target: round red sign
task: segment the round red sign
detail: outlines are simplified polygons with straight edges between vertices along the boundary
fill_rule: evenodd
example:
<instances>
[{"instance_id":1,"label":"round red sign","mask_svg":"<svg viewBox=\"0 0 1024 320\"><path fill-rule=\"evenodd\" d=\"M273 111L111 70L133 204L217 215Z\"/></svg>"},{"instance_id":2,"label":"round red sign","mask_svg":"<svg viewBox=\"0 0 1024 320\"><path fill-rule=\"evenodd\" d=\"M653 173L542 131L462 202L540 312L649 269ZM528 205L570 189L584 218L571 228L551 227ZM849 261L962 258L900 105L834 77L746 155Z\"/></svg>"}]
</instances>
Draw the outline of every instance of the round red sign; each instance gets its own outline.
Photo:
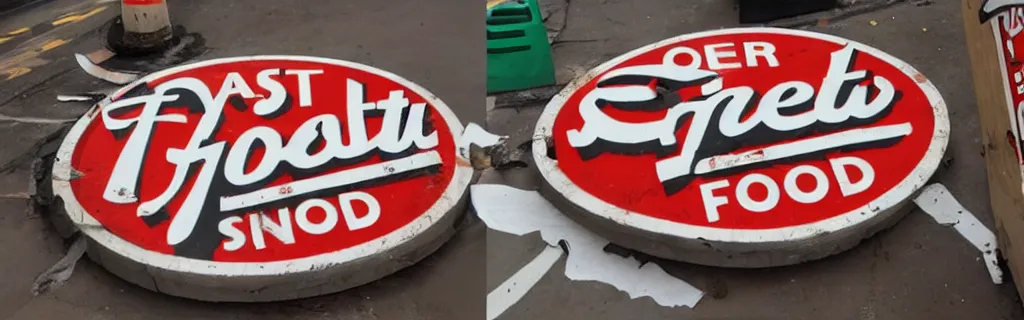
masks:
<instances>
[{"instance_id":1,"label":"round red sign","mask_svg":"<svg viewBox=\"0 0 1024 320\"><path fill-rule=\"evenodd\" d=\"M145 265L158 283L143 284L167 293L207 300L277 300L336 291L377 279L423 258L451 236L452 222L463 207L473 169L459 164L456 141L463 128L452 111L426 90L391 73L355 63L321 58L285 56L258 56L207 61L154 73L121 90L79 120L64 140L54 170L54 188L78 228L110 252L129 262ZM161 284L161 273L174 274L173 285ZM331 273L336 279L309 280Z\"/></svg>"},{"instance_id":2,"label":"round red sign","mask_svg":"<svg viewBox=\"0 0 1024 320\"><path fill-rule=\"evenodd\" d=\"M946 147L949 128L945 105L936 88L910 65L871 47L841 38L811 32L768 28L742 28L711 31L681 36L644 47L607 62L572 83L548 104L536 128L534 148L537 165L546 181L544 193L581 222L617 243L657 256L710 265L746 267L785 265L818 258L846 249L902 217L898 210L935 172Z\"/></svg>"}]
</instances>

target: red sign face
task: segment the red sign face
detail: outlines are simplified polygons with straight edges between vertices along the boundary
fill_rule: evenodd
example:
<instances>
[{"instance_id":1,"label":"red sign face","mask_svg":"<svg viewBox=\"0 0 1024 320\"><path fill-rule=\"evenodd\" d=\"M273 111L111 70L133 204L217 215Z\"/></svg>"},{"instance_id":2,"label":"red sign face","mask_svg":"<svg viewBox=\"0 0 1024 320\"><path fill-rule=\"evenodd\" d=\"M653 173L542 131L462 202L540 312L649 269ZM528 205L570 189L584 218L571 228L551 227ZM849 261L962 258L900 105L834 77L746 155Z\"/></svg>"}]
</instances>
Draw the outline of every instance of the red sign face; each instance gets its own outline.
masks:
<instances>
[{"instance_id":1,"label":"red sign face","mask_svg":"<svg viewBox=\"0 0 1024 320\"><path fill-rule=\"evenodd\" d=\"M668 40L634 51L597 68L575 84L575 91L559 95L548 106L536 132L552 137L555 160L539 159L541 171L558 192L587 211L626 225L664 233L667 229L655 224L680 225L693 237L704 237L699 231L722 235L715 240L743 238L735 230L772 230L823 223L817 230L838 230L866 217L835 221L856 211L865 216L905 199L931 175L945 146L948 129L944 105L934 87L911 67L872 48L833 37L798 31L755 28L714 31ZM907 182L912 178L922 181L914 186ZM902 199L892 198L894 194L906 194ZM768 241L772 237L751 237Z\"/></svg>"},{"instance_id":2,"label":"red sign face","mask_svg":"<svg viewBox=\"0 0 1024 320\"><path fill-rule=\"evenodd\" d=\"M1021 127L1024 122L1024 111L1022 107L1024 103L1024 64L1018 62L1024 59L1024 36L1020 36L1024 29L1024 7L1010 7L1003 10L992 23L993 32L999 49L1000 64L1004 71L1004 81L1011 121L1013 128L1013 135L1007 138L1018 154L1018 159L1024 166L1024 160L1020 155L1024 142L1021 138Z\"/></svg>"},{"instance_id":3,"label":"red sign face","mask_svg":"<svg viewBox=\"0 0 1024 320\"><path fill-rule=\"evenodd\" d=\"M112 101L81 121L65 143L72 155L63 162L83 174L68 185L80 208L115 236L146 251L215 262L271 262L311 257L350 249L369 244L371 253L393 243L415 237L421 228L406 228L440 209L456 175L455 133L462 128L449 110L426 91L394 75L365 66L325 59L297 57L253 57L200 63L147 76L138 85L115 95Z\"/></svg>"}]
</instances>

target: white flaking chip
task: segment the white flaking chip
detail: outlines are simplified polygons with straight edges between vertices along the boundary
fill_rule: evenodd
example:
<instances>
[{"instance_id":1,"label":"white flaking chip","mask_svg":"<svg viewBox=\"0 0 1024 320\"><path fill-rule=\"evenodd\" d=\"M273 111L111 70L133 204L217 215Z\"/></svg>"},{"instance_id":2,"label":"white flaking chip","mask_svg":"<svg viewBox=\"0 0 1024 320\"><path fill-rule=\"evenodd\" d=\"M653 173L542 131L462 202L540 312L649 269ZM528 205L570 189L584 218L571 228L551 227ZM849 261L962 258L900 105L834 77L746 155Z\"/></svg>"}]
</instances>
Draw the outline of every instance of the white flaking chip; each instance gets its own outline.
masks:
<instances>
[{"instance_id":1,"label":"white flaking chip","mask_svg":"<svg viewBox=\"0 0 1024 320\"><path fill-rule=\"evenodd\" d=\"M653 263L642 264L632 257L626 258L604 252L603 248L610 242L589 231L562 214L539 194L533 191L525 191L502 185L472 185L471 190L472 203L479 217L492 229L516 235L523 235L534 232L540 232L542 238L551 246L557 246L562 239L568 243L569 251L565 274L570 280L603 282L625 292L632 298L648 296L660 305L668 307L695 306L704 294L700 290L685 282L668 274L660 267Z\"/></svg>"},{"instance_id":2,"label":"white flaking chip","mask_svg":"<svg viewBox=\"0 0 1024 320\"><path fill-rule=\"evenodd\" d=\"M914 201L920 209L929 215L938 223L945 226L951 226L982 253L984 259L993 283L1001 284L1003 280L1003 273L998 264L997 243L994 233L985 226L968 210L961 205L950 193L944 185L935 183L925 187L921 193Z\"/></svg>"}]
</instances>

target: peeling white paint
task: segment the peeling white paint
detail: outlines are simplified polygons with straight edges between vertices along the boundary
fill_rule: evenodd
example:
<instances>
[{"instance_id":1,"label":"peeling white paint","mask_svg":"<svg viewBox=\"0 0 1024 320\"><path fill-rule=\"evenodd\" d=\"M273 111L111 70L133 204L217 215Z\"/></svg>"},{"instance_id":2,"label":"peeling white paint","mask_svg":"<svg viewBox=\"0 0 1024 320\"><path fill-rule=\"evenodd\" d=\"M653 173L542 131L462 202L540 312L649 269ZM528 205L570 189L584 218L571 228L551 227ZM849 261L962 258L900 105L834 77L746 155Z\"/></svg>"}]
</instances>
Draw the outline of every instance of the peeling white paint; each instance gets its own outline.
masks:
<instances>
[{"instance_id":1,"label":"peeling white paint","mask_svg":"<svg viewBox=\"0 0 1024 320\"><path fill-rule=\"evenodd\" d=\"M487 131L477 124L469 122L461 135L461 139L459 143L459 149L465 157L469 157L468 150L470 149L470 145L476 145L483 148L492 147L500 144L509 138L507 137L509 136L497 135Z\"/></svg>"},{"instance_id":2,"label":"peeling white paint","mask_svg":"<svg viewBox=\"0 0 1024 320\"><path fill-rule=\"evenodd\" d=\"M610 242L591 232L565 216L535 191L525 191L502 185L473 185L470 192L473 205L478 215L489 228L516 235L523 235L539 231L545 242L556 247L561 239L567 242L569 250L565 271L566 276L571 280L604 282L628 294L630 298L649 296L660 305L668 307L686 306L693 308L703 295L700 290L685 282L668 274L655 263L642 264L632 257L626 258L604 252L603 248ZM511 306L522 296L502 295L503 301L492 301L489 294L488 309ZM528 272L546 273L549 268L529 268ZM513 277L531 278L536 275L524 276L522 270Z\"/></svg>"},{"instance_id":3,"label":"peeling white paint","mask_svg":"<svg viewBox=\"0 0 1024 320\"><path fill-rule=\"evenodd\" d=\"M968 210L961 205L950 193L945 186L937 183L926 186L918 197L914 201L924 212L928 214L938 223L945 226L951 226L982 253L993 283L1001 284L1003 280L1003 273L998 264L996 251L997 243L994 233L985 226Z\"/></svg>"}]
</instances>

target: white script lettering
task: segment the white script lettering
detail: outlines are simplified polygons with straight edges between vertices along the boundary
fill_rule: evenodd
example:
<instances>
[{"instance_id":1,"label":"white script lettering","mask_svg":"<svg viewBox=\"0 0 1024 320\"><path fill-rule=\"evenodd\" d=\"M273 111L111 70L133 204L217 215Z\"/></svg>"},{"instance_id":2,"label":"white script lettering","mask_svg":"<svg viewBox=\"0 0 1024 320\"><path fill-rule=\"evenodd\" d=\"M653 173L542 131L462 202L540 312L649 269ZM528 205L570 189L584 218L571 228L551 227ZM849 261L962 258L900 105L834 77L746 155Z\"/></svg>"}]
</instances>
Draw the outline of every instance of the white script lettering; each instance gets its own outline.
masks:
<instances>
[{"instance_id":1,"label":"white script lettering","mask_svg":"<svg viewBox=\"0 0 1024 320\"><path fill-rule=\"evenodd\" d=\"M161 114L178 96L167 92L186 90L196 95L201 104L202 114L186 146L166 150L166 160L175 166L171 182L162 193L144 201L138 206L137 214L141 217L152 215L163 209L183 190L191 168L201 164L191 189L186 192L184 200L172 217L167 236L167 243L174 246L190 236L208 199L210 188L219 168L223 168L223 178L235 186L247 186L268 179L282 162L300 169L321 168L334 159L355 159L377 150L389 153L396 153L415 147L421 150L431 149L439 145L436 131L423 135L426 103L410 103L402 90L391 91L386 99L375 102L365 102L362 84L352 79L346 81L347 103L344 124L333 114L324 114L307 119L286 141L278 131L267 125L250 127L235 142L211 141L224 114L223 109L229 97L237 94L244 98L259 97L238 73L229 73L215 96L201 80L186 77L174 79L156 86L152 94L113 101L102 109L103 122L108 130L132 129L110 176L103 198L114 203L134 203L139 201L137 193L144 160L154 127L159 123L187 123L187 118L181 114ZM329 181L312 178L293 182L287 187L295 192L278 193L276 186L257 191L255 196L212 195L220 198L222 211L241 210L270 202L342 185L337 183L354 183L372 180L441 163L435 152L334 173ZM266 69L256 75L257 85L271 94L254 104L253 113L262 116L272 114L284 107L286 93L280 82L272 76L282 74L280 69ZM297 75L299 106L304 107L312 106L311 75L323 74L323 70L284 70L284 75ZM369 110L383 111L382 131L370 139L366 129L364 112ZM257 141L265 148L264 155L252 171L244 172L250 153ZM142 107L138 116L124 119L115 117L112 113ZM308 154L307 149L319 136L324 141L322 149L314 154ZM348 133L348 144L342 144L342 132ZM269 190L275 197L261 196ZM239 221L228 218L228 226ZM219 163L226 151L225 164ZM279 229L284 234L291 229ZM404 122L404 131L398 132Z\"/></svg>"}]
</instances>

